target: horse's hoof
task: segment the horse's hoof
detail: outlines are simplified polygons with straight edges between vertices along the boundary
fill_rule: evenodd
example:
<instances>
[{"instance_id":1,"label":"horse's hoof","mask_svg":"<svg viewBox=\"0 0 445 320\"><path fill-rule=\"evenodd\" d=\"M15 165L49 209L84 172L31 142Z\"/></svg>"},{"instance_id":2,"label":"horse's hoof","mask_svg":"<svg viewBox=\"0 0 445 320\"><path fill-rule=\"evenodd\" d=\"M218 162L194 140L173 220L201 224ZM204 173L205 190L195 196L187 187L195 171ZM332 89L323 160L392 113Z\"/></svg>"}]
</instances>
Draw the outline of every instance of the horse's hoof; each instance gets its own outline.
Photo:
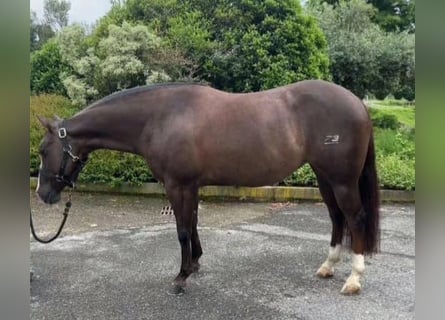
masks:
<instances>
[{"instance_id":1,"label":"horse's hoof","mask_svg":"<svg viewBox=\"0 0 445 320\"><path fill-rule=\"evenodd\" d=\"M177 285L173 285L169 290L167 293L170 295L176 296L180 296L184 294L185 292L185 288L181 286Z\"/></svg>"},{"instance_id":2,"label":"horse's hoof","mask_svg":"<svg viewBox=\"0 0 445 320\"><path fill-rule=\"evenodd\" d=\"M361 290L361 286L360 283L345 283L341 291L342 294L347 295L352 295L359 294Z\"/></svg>"},{"instance_id":3,"label":"horse's hoof","mask_svg":"<svg viewBox=\"0 0 445 320\"><path fill-rule=\"evenodd\" d=\"M318 277L323 278L327 278L332 277L334 273L332 268L328 268L323 266L319 268L316 274Z\"/></svg>"}]
</instances>

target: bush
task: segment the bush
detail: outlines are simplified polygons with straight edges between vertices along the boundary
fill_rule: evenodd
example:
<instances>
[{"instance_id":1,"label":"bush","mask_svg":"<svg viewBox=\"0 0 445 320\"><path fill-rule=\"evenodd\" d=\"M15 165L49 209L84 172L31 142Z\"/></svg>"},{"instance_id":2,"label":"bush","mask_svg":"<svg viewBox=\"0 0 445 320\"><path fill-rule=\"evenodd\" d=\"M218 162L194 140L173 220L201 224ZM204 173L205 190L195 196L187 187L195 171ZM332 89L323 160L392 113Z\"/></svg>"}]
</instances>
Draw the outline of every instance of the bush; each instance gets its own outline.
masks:
<instances>
[{"instance_id":1,"label":"bush","mask_svg":"<svg viewBox=\"0 0 445 320\"><path fill-rule=\"evenodd\" d=\"M385 113L377 109L369 108L371 118L374 126L379 128L396 130L401 126L396 115L390 114Z\"/></svg>"},{"instance_id":2,"label":"bush","mask_svg":"<svg viewBox=\"0 0 445 320\"><path fill-rule=\"evenodd\" d=\"M402 159L396 154L391 155L379 155L377 158L377 167L380 186L382 188L390 189L407 190L415 190L415 159L406 160L408 159Z\"/></svg>"},{"instance_id":3,"label":"bush","mask_svg":"<svg viewBox=\"0 0 445 320\"><path fill-rule=\"evenodd\" d=\"M409 101L414 101L415 99L415 79L413 78L409 80L412 83L402 84L402 85L395 93L394 91L394 96L396 99L400 99L404 98L408 100Z\"/></svg>"},{"instance_id":4,"label":"bush","mask_svg":"<svg viewBox=\"0 0 445 320\"><path fill-rule=\"evenodd\" d=\"M31 67L30 84L31 92L36 95L44 93L63 95L67 95L65 88L60 78L60 73L67 72L71 69L68 65L62 62L62 57L60 53L58 45L55 41L46 42L41 49L32 53L30 67Z\"/></svg>"},{"instance_id":5,"label":"bush","mask_svg":"<svg viewBox=\"0 0 445 320\"><path fill-rule=\"evenodd\" d=\"M145 160L140 156L123 152L104 150L99 150L90 155L88 163L82 171L79 177L79 182L93 184L107 184L113 186L118 186L124 183L128 183L132 185L140 185L144 183L157 181L153 177L151 172Z\"/></svg>"},{"instance_id":6,"label":"bush","mask_svg":"<svg viewBox=\"0 0 445 320\"><path fill-rule=\"evenodd\" d=\"M388 189L415 190L415 146L413 130L401 130L397 131L393 130L376 128L375 135L377 165L380 187Z\"/></svg>"},{"instance_id":7,"label":"bush","mask_svg":"<svg viewBox=\"0 0 445 320\"><path fill-rule=\"evenodd\" d=\"M297 170L284 180L281 184L287 186L308 186L317 187L318 185L317 180L315 174L309 164L305 164Z\"/></svg>"}]
</instances>

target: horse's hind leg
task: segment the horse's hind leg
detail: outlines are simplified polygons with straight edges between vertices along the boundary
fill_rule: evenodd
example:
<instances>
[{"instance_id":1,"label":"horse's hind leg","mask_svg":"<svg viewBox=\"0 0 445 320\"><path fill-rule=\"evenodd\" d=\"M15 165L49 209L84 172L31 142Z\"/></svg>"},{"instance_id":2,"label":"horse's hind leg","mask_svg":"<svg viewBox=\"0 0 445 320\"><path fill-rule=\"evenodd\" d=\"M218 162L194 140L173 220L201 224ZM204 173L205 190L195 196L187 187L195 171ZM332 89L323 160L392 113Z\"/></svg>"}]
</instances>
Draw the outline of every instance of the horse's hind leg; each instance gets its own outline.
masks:
<instances>
[{"instance_id":1,"label":"horse's hind leg","mask_svg":"<svg viewBox=\"0 0 445 320\"><path fill-rule=\"evenodd\" d=\"M200 266L199 261L198 261L202 254L202 249L197 229L198 217L198 206L199 202L198 195L196 192L196 199L194 199L195 204L194 213L193 211L192 229L191 238L192 260L192 268L193 272L197 272L200 268Z\"/></svg>"},{"instance_id":2,"label":"horse's hind leg","mask_svg":"<svg viewBox=\"0 0 445 320\"><path fill-rule=\"evenodd\" d=\"M354 183L334 185L333 189L338 205L345 217L348 228L351 234L352 258L352 270L341 291L344 294L353 294L358 293L361 289L360 279L365 269L364 260L364 253L365 233L364 222L365 213L362 206L358 185L358 183Z\"/></svg>"},{"instance_id":3,"label":"horse's hind leg","mask_svg":"<svg viewBox=\"0 0 445 320\"><path fill-rule=\"evenodd\" d=\"M333 276L335 264L340 261L341 245L343 237L344 223L345 223L343 214L337 204L334 194L330 185L321 175L322 174L316 172L320 192L329 212L332 224L332 230L331 239L328 256L316 273L319 277L325 278Z\"/></svg>"}]
</instances>

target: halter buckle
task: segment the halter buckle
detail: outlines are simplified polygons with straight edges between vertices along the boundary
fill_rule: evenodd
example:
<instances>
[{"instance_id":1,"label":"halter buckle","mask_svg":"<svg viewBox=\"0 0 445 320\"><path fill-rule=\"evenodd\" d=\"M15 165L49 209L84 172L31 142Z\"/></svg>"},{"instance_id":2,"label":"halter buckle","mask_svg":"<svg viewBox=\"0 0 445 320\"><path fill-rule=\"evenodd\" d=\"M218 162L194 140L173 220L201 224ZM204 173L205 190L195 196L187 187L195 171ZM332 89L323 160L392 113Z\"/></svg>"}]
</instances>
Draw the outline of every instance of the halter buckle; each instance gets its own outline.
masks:
<instances>
[{"instance_id":1,"label":"halter buckle","mask_svg":"<svg viewBox=\"0 0 445 320\"><path fill-rule=\"evenodd\" d=\"M59 138L63 139L64 138L67 136L67 133L65 128L59 128L58 133Z\"/></svg>"}]
</instances>

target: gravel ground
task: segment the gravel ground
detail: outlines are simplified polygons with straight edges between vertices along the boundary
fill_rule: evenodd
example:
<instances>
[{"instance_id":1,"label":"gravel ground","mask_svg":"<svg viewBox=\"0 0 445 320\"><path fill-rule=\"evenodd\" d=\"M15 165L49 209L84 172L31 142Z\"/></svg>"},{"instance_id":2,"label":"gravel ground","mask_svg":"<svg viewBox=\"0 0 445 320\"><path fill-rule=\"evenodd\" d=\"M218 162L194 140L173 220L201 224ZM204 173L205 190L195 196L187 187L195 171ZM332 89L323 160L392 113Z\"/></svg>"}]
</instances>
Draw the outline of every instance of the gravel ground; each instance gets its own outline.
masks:
<instances>
[{"instance_id":1,"label":"gravel ground","mask_svg":"<svg viewBox=\"0 0 445 320\"><path fill-rule=\"evenodd\" d=\"M50 244L44 245L31 240L31 261L33 276L31 283L31 319L289 319L415 319L415 205L383 205L382 210L382 252L366 260L366 271L362 282L363 292L356 296L342 296L339 291L350 272L350 255L346 252L331 279L318 279L314 274L327 255L331 227L326 208L322 203L286 203L200 202L199 230L204 253L200 272L191 276L186 293L180 297L168 295L171 282L179 269L180 255L173 217L160 214L162 207L168 204L166 200L134 196L74 193L70 216L60 238ZM39 203L31 191L31 205L39 234L47 236L53 233L60 222L63 203L50 207Z\"/></svg>"}]
</instances>

